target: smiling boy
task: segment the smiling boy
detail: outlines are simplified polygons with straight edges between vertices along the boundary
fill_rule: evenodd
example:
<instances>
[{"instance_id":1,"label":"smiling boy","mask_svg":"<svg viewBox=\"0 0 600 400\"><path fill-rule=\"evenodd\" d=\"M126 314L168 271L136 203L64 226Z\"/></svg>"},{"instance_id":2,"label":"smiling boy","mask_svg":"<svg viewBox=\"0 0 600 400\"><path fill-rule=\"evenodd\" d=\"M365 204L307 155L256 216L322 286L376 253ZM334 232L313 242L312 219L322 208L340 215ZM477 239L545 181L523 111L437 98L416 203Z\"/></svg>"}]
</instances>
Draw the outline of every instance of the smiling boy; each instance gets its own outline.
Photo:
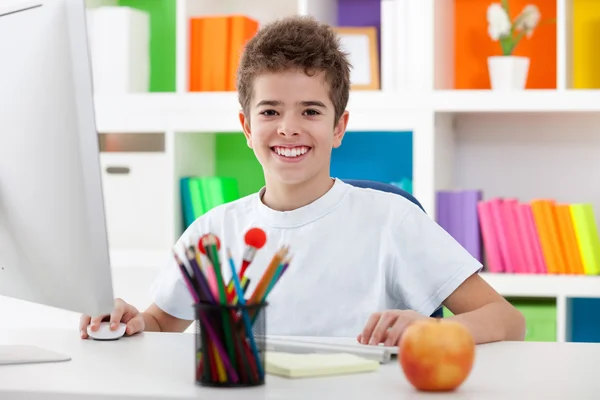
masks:
<instances>
[{"instance_id":1,"label":"smiling boy","mask_svg":"<svg viewBox=\"0 0 600 400\"><path fill-rule=\"evenodd\" d=\"M250 227L261 227L267 234L267 244L259 252L246 274L255 285L274 254L281 245L290 245L292 260L289 269L269 296L267 327L269 334L356 337L362 343L396 345L407 324L428 317L443 304L455 314L452 318L468 327L477 343L505 340L523 340L525 330L524 317L477 274L482 266L449 235L415 205L401 196L369 189L356 188L330 176L331 151L342 144L349 117L346 107L349 95L350 66L332 28L310 18L292 17L265 26L246 46L238 71L239 117L248 146L252 148L264 171L265 185L258 193L215 208L195 221L180 238L177 245L188 244L204 233L213 232L232 250L235 260L240 260L244 251L242 235ZM128 323L127 335L142 331L184 331L194 320L192 301L176 264L172 262L163 269L154 286L154 304L143 313L118 298L110 321ZM82 329L90 322L90 317L82 316ZM93 330L103 316L91 319Z\"/></svg>"}]
</instances>

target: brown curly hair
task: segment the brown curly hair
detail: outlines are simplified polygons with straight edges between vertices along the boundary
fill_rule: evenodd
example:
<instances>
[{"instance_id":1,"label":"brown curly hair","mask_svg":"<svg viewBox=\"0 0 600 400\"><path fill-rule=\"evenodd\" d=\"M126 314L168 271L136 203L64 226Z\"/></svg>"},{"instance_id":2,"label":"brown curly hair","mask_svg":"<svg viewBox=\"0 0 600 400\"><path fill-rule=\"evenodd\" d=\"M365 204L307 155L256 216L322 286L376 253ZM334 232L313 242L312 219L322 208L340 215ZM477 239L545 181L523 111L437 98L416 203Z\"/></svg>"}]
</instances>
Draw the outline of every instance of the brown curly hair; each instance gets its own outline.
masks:
<instances>
[{"instance_id":1,"label":"brown curly hair","mask_svg":"<svg viewBox=\"0 0 600 400\"><path fill-rule=\"evenodd\" d=\"M307 16L293 16L271 22L260 29L255 36L248 41L241 56L237 74L237 84L238 98L246 116L248 117L254 78L260 74L293 70L300 70L310 76L318 72L324 72L326 82L329 84L330 97L335 109L335 116L334 125L338 122L348 103L350 84L350 71L351 65L347 58L348 54L341 50L339 39L332 27Z\"/></svg>"}]
</instances>

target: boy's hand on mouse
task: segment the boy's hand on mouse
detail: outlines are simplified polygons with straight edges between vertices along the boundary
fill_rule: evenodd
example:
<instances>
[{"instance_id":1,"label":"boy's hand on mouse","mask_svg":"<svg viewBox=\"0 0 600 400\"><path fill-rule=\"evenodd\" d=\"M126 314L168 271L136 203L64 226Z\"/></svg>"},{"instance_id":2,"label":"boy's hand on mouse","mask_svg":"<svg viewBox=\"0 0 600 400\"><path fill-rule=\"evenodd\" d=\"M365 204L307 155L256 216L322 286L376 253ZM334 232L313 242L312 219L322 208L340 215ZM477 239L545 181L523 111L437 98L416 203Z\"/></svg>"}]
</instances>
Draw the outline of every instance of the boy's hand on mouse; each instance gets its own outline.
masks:
<instances>
[{"instance_id":1,"label":"boy's hand on mouse","mask_svg":"<svg viewBox=\"0 0 600 400\"><path fill-rule=\"evenodd\" d=\"M111 330L117 330L120 322L127 324L126 325L125 335L132 335L136 333L141 332L145 329L145 324L142 313L141 313L133 306L127 303L118 297L115 301L115 305L111 314L92 317L83 314L80 319L80 328L81 338L84 339L88 338L87 329L88 325L91 325L91 330L94 331L98 330L101 322L109 319Z\"/></svg>"},{"instance_id":2,"label":"boy's hand on mouse","mask_svg":"<svg viewBox=\"0 0 600 400\"><path fill-rule=\"evenodd\" d=\"M375 313L369 318L362 333L358 335L357 339L359 343L372 345L376 345L383 343L387 346L394 346L398 344L401 336L410 323L421 319L430 318L411 310L387 310L389 311Z\"/></svg>"}]
</instances>

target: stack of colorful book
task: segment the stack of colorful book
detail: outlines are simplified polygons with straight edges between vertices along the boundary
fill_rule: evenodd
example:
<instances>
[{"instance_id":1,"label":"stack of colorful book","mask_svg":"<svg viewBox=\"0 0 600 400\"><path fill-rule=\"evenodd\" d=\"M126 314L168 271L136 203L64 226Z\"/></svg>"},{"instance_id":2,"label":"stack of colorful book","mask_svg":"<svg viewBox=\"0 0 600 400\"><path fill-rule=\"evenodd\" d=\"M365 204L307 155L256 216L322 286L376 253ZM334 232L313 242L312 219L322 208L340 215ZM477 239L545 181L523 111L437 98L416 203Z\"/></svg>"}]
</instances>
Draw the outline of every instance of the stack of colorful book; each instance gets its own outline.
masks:
<instances>
[{"instance_id":1,"label":"stack of colorful book","mask_svg":"<svg viewBox=\"0 0 600 400\"><path fill-rule=\"evenodd\" d=\"M189 92L210 91L236 91L236 74L241 53L247 41L255 35L259 27L258 21L242 15L227 15L223 16L207 16L190 18L189 77Z\"/></svg>"},{"instance_id":2,"label":"stack of colorful book","mask_svg":"<svg viewBox=\"0 0 600 400\"><path fill-rule=\"evenodd\" d=\"M466 191L441 191L437 193L437 222L476 258L484 264L488 272L497 273L506 273L600 275L600 240L596 221L592 205L587 203L570 204L560 203L552 199L536 199L529 202L522 202L514 198L495 198L483 201L482 192L477 190Z\"/></svg>"},{"instance_id":3,"label":"stack of colorful book","mask_svg":"<svg viewBox=\"0 0 600 400\"><path fill-rule=\"evenodd\" d=\"M232 178L220 177L197 177L189 176L180 179L180 188L184 230L188 227L198 218L216 206L239 199L239 194L238 181Z\"/></svg>"}]
</instances>

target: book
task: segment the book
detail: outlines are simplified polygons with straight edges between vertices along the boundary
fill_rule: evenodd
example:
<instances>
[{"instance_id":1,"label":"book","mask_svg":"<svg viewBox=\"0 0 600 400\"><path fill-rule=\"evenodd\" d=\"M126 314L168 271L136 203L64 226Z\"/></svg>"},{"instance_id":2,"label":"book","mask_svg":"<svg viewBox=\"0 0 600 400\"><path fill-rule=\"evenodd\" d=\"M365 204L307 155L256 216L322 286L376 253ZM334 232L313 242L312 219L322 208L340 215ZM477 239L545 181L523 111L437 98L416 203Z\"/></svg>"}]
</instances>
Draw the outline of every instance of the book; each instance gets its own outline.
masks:
<instances>
[{"instance_id":1,"label":"book","mask_svg":"<svg viewBox=\"0 0 600 400\"><path fill-rule=\"evenodd\" d=\"M243 47L257 32L259 27L259 21L244 15L213 15L211 16L198 16L189 18L189 34L188 91L193 92L211 92L236 91L236 75Z\"/></svg>"},{"instance_id":2,"label":"book","mask_svg":"<svg viewBox=\"0 0 600 400\"><path fill-rule=\"evenodd\" d=\"M582 204L574 204L570 205L570 209L576 238L582 261L584 273L587 275L596 275L600 274L600 239L593 209L591 204L584 203Z\"/></svg>"},{"instance_id":3,"label":"book","mask_svg":"<svg viewBox=\"0 0 600 400\"><path fill-rule=\"evenodd\" d=\"M475 258L482 262L481 241L481 234L479 226L479 219L477 209L477 204L482 198L482 192L479 190L467 190L453 191L438 191L436 194L436 222Z\"/></svg>"},{"instance_id":4,"label":"book","mask_svg":"<svg viewBox=\"0 0 600 400\"><path fill-rule=\"evenodd\" d=\"M379 366L378 361L370 360L352 354L344 353L308 353L302 354L281 352L267 351L265 359L265 371L269 374L281 376L289 378L297 378L338 375L346 374L370 372L378 370Z\"/></svg>"}]
</instances>

